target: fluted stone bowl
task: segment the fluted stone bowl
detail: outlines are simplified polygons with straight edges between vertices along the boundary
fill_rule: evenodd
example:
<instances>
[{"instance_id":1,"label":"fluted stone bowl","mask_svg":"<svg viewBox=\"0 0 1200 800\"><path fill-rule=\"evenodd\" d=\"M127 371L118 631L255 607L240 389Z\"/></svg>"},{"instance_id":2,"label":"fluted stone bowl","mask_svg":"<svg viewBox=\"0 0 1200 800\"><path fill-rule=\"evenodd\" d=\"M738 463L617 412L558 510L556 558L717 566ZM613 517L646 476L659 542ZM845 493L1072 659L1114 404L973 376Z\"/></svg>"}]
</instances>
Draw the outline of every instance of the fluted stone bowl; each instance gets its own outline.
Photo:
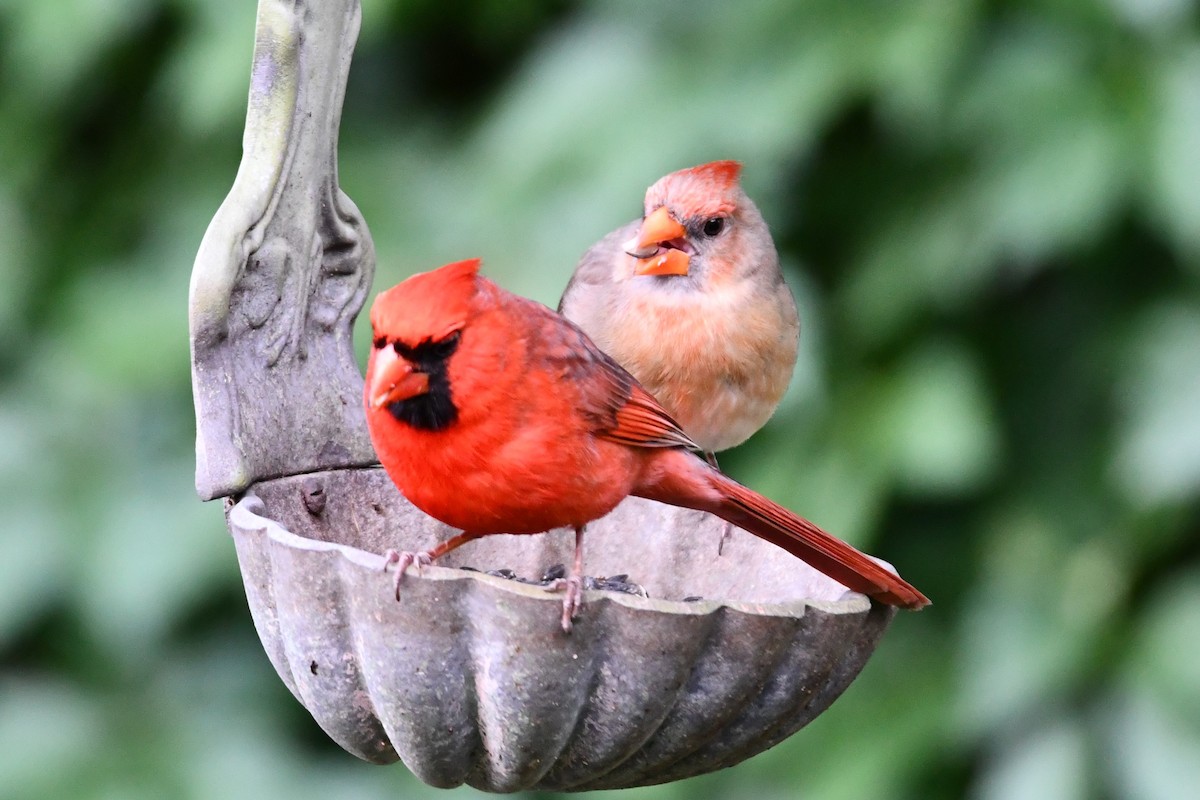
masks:
<instances>
[{"instance_id":1,"label":"fluted stone bowl","mask_svg":"<svg viewBox=\"0 0 1200 800\"><path fill-rule=\"evenodd\" d=\"M535 789L566 791L627 787L675 780L731 766L782 741L826 709L858 674L894 614L766 543L736 528L722 555L716 553L722 522L705 514L632 499L587 529L584 572L595 577L627 573L650 597L591 590L571 635L560 630L561 597L542 588L457 567L512 570L536 578L552 563L570 563L574 536L566 530L535 536L493 536L470 543L419 574L411 567L397 601L382 555L388 548L424 550L453 532L410 507L379 468L337 470L258 483L227 511L254 623L280 677L326 732L349 752L377 764L400 760L422 780L439 788L466 784L495 793Z\"/></svg>"}]
</instances>

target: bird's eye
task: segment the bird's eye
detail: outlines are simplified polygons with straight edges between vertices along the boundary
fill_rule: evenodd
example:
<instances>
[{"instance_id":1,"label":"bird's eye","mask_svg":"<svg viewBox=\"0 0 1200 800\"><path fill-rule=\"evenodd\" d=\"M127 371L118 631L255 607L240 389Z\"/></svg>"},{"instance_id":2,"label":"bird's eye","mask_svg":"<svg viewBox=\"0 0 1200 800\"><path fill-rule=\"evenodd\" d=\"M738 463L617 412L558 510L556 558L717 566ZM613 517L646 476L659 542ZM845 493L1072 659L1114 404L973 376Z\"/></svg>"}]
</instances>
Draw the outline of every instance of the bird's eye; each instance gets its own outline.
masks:
<instances>
[{"instance_id":1,"label":"bird's eye","mask_svg":"<svg viewBox=\"0 0 1200 800\"><path fill-rule=\"evenodd\" d=\"M711 238L719 235L724 230L726 221L724 217L717 216L710 218L704 222L702 229L704 235Z\"/></svg>"},{"instance_id":2,"label":"bird's eye","mask_svg":"<svg viewBox=\"0 0 1200 800\"><path fill-rule=\"evenodd\" d=\"M448 358L457 349L461 336L461 332L456 330L447 336L437 342L432 344L432 352L435 357L441 359Z\"/></svg>"},{"instance_id":3,"label":"bird's eye","mask_svg":"<svg viewBox=\"0 0 1200 800\"><path fill-rule=\"evenodd\" d=\"M376 337L373 341L373 347L378 350L386 346L387 342L385 337Z\"/></svg>"}]
</instances>

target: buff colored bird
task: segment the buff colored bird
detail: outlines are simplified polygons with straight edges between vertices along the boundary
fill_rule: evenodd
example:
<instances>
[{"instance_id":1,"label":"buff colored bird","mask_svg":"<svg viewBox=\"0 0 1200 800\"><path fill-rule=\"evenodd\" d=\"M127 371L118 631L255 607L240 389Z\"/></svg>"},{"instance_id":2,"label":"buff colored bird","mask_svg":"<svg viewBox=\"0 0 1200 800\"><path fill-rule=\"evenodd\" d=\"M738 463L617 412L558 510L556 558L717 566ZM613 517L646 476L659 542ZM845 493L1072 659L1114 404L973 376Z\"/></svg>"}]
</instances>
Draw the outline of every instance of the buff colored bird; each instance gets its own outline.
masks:
<instances>
[{"instance_id":1,"label":"buff colored bird","mask_svg":"<svg viewBox=\"0 0 1200 800\"><path fill-rule=\"evenodd\" d=\"M561 625L568 632L580 604L584 528L631 494L715 514L788 551L847 586L889 604L918 609L929 602L919 591L857 550L796 515L726 477L689 450L694 444L651 395L573 324L543 306L513 294L478 275L479 261L470 259L414 276L377 296L371 312L374 344L366 375L365 400L369 433L382 463L397 487L416 507L463 532L424 553L388 553L388 562L396 565L397 594L404 571L413 563L420 567L475 538L497 533L534 534L569 525L577 532L574 562L566 580Z\"/></svg>"},{"instance_id":2,"label":"buff colored bird","mask_svg":"<svg viewBox=\"0 0 1200 800\"><path fill-rule=\"evenodd\" d=\"M608 234L584 255L560 301L559 312L580 326L600 348L633 374L702 449L713 466L717 465L715 453L739 445L767 422L787 389L797 356L799 322L795 302L783 278L773 240L761 213L739 185L740 163L719 160L666 175L646 190L643 217ZM717 549L720 553L731 530L726 526Z\"/></svg>"},{"instance_id":3,"label":"buff colored bird","mask_svg":"<svg viewBox=\"0 0 1200 800\"><path fill-rule=\"evenodd\" d=\"M706 453L720 452L743 442L768 420L785 392L796 360L799 324L795 303L780 270L778 256L764 219L739 185L740 165L732 161L719 161L671 173L650 186L645 195L645 217L608 234L584 255L560 301L559 312L580 326L601 349L632 373L663 405Z\"/></svg>"}]
</instances>

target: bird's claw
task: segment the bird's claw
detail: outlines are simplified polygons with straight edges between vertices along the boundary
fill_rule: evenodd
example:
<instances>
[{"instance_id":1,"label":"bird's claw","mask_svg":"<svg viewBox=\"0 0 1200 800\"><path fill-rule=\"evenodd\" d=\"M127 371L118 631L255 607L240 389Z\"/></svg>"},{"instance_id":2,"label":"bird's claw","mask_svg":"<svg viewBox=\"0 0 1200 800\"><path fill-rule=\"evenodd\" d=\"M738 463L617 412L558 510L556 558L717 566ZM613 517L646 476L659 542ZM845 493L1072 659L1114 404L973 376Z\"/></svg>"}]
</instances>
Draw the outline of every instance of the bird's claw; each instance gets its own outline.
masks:
<instances>
[{"instance_id":1,"label":"bird's claw","mask_svg":"<svg viewBox=\"0 0 1200 800\"><path fill-rule=\"evenodd\" d=\"M573 626L573 620L577 615L582 606L582 578L577 575L572 575L566 578L558 578L548 584L546 588L550 592L564 591L562 618L561 623L564 633L571 633Z\"/></svg>"},{"instance_id":2,"label":"bird's claw","mask_svg":"<svg viewBox=\"0 0 1200 800\"><path fill-rule=\"evenodd\" d=\"M718 556L723 555L723 550L730 538L733 526L730 522L725 522L723 526L721 536L718 543Z\"/></svg>"},{"instance_id":3,"label":"bird's claw","mask_svg":"<svg viewBox=\"0 0 1200 800\"><path fill-rule=\"evenodd\" d=\"M432 559L429 553L423 552L400 551L393 549L389 549L384 554L383 572L387 572L389 566L395 565L394 576L394 591L396 600L400 599L400 587L407 569L411 565L416 564L418 575L422 574L422 567L432 563Z\"/></svg>"}]
</instances>

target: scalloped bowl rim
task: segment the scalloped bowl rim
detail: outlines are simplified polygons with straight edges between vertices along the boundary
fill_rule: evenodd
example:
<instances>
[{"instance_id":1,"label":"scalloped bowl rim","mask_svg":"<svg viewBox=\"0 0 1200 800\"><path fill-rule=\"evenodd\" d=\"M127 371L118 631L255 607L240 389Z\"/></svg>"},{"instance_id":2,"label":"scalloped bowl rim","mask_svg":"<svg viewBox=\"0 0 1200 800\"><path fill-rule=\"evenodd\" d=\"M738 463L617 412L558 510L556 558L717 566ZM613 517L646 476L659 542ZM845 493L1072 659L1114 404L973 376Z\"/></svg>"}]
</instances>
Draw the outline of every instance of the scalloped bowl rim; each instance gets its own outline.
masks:
<instances>
[{"instance_id":1,"label":"scalloped bowl rim","mask_svg":"<svg viewBox=\"0 0 1200 800\"><path fill-rule=\"evenodd\" d=\"M774 603L759 603L705 598L694 601L673 600L643 597L623 592L585 589L584 599L602 599L639 610L668 614L689 615L710 614L723 606L750 615L800 618L810 608L830 614L859 614L868 611L872 602L865 595L849 590L840 600L830 601L798 599ZM281 523L264 515L265 505L254 493L248 493L228 511L230 525L244 531L264 533L272 540L289 548L319 552L335 552L358 567L383 572L386 561L384 556L348 545L301 536L290 531ZM477 571L430 565L415 574L411 566L404 580L456 581L474 580L524 598L561 606L559 597L541 587Z\"/></svg>"}]
</instances>

